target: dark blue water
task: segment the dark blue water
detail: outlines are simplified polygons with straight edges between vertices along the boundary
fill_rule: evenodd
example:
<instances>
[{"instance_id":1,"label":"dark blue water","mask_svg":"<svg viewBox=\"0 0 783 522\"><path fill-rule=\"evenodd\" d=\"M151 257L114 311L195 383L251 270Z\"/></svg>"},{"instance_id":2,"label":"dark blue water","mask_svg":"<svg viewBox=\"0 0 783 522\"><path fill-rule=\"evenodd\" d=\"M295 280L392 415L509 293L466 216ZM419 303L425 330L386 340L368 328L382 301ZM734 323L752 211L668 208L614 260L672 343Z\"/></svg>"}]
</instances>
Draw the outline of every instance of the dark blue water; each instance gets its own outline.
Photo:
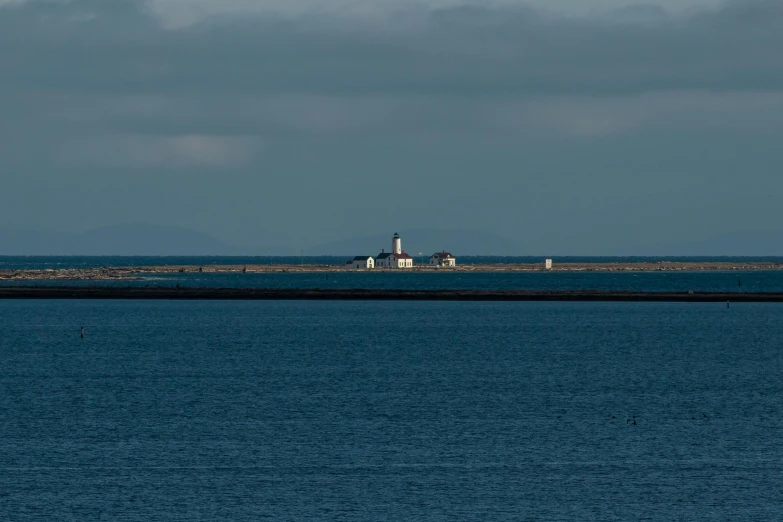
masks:
<instances>
[{"instance_id":1,"label":"dark blue water","mask_svg":"<svg viewBox=\"0 0 783 522\"><path fill-rule=\"evenodd\" d=\"M282 520L783 520L783 355L783 306L736 304L729 309L713 304L290 302L0 301L0 520L143 520L147 521ZM78 325L87 324L85 340L78 339Z\"/></svg>"},{"instance_id":2,"label":"dark blue water","mask_svg":"<svg viewBox=\"0 0 783 522\"><path fill-rule=\"evenodd\" d=\"M455 289L580 290L588 289L607 290L652 291L779 292L783 292L783 270L770 271L682 272L652 272L642 273L620 272L498 272L479 273L459 272L408 272L404 271L313 273L178 273L159 275L140 275L137 280L103 281L3 281L0 285L31 284L148 286L171 287L244 287L269 288L323 288L416 289L420 290Z\"/></svg>"},{"instance_id":3,"label":"dark blue water","mask_svg":"<svg viewBox=\"0 0 783 522\"><path fill-rule=\"evenodd\" d=\"M571 290L586 289L609 290L658 291L783 292L783 271L725 272L649 272L645 273L591 272L493 272L476 273L456 272L381 272L295 273L269 273L229 274L179 273L163 276L142 277L136 285L198 287L317 288L417 289L422 290L445 289Z\"/></svg>"},{"instance_id":4,"label":"dark blue water","mask_svg":"<svg viewBox=\"0 0 783 522\"><path fill-rule=\"evenodd\" d=\"M222 256L0 256L0 269L48 269L147 266L168 266L191 265L197 266L226 265L312 264L319 265L343 265L353 254L341 256L239 256L232 257ZM675 257L669 256L623 257L608 257L562 256L553 258L555 263L572 263L645 262L680 261L701 262L718 261L783 263L783 257ZM462 265L484 264L544 263L545 256L458 256L458 263ZM414 256L414 263L419 264L426 262L426 257Z\"/></svg>"}]
</instances>

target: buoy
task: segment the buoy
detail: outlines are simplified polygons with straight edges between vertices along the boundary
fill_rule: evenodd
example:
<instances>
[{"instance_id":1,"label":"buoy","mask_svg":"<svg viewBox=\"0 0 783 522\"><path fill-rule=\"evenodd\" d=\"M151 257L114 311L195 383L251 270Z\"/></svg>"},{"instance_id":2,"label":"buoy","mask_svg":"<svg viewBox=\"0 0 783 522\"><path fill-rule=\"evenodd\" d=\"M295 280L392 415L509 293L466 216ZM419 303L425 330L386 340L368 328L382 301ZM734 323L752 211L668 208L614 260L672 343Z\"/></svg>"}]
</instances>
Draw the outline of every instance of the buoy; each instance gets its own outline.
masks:
<instances>
[{"instance_id":1,"label":"buoy","mask_svg":"<svg viewBox=\"0 0 783 522\"><path fill-rule=\"evenodd\" d=\"M731 308L730 307L730 303L728 300L726 304L727 305L727 309Z\"/></svg>"},{"instance_id":2,"label":"buoy","mask_svg":"<svg viewBox=\"0 0 783 522\"><path fill-rule=\"evenodd\" d=\"M84 326L80 327L80 338L84 339L84 327L82 327Z\"/></svg>"}]
</instances>

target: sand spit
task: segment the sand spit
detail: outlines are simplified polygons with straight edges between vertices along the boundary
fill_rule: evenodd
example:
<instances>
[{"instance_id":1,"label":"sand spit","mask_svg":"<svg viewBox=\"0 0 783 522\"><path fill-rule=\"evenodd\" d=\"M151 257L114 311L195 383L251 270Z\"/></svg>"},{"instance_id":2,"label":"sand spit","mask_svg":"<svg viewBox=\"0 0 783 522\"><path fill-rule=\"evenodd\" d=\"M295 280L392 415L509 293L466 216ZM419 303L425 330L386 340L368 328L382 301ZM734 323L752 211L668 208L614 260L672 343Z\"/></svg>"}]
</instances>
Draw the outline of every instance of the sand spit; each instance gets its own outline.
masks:
<instances>
[{"instance_id":1,"label":"sand spit","mask_svg":"<svg viewBox=\"0 0 783 522\"><path fill-rule=\"evenodd\" d=\"M140 278L133 269L125 268L88 268L86 269L55 269L33 270L0 270L0 281L100 281L123 280L132 280Z\"/></svg>"},{"instance_id":2,"label":"sand spit","mask_svg":"<svg viewBox=\"0 0 783 522\"><path fill-rule=\"evenodd\" d=\"M111 267L76 269L19 270L0 270L0 281L36 281L75 280L86 281L133 280L148 276L182 273L238 273L330 273L346 271L341 265L209 265L201 266L189 265L187 266L161 266ZM648 262L626 263L568 263L556 264L551 272L662 272L735 271L763 271L783 269L783 264L766 262ZM437 267L421 265L403 271L428 273L449 272L481 272L485 273L506 272L544 272L543 264L494 264L490 265L459 265L455 267ZM361 272L397 272L403 270L375 269Z\"/></svg>"}]
</instances>

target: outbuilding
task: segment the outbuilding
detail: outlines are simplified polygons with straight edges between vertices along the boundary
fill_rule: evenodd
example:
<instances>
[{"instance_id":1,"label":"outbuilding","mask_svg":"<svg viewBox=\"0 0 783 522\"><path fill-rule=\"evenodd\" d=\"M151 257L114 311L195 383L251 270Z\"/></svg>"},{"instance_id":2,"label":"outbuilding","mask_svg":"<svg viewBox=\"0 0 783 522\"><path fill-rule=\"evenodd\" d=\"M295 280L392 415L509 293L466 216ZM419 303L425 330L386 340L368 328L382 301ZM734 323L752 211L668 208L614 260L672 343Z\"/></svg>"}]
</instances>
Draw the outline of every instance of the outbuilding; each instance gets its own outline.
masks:
<instances>
[{"instance_id":1,"label":"outbuilding","mask_svg":"<svg viewBox=\"0 0 783 522\"><path fill-rule=\"evenodd\" d=\"M434 254L430 257L429 261L430 265L437 266L444 266L451 267L456 266L456 258L452 254L448 252L443 251Z\"/></svg>"},{"instance_id":2,"label":"outbuilding","mask_svg":"<svg viewBox=\"0 0 783 522\"><path fill-rule=\"evenodd\" d=\"M373 269L375 266L375 261L372 256L355 256L352 260L346 261L345 268L348 269Z\"/></svg>"}]
</instances>

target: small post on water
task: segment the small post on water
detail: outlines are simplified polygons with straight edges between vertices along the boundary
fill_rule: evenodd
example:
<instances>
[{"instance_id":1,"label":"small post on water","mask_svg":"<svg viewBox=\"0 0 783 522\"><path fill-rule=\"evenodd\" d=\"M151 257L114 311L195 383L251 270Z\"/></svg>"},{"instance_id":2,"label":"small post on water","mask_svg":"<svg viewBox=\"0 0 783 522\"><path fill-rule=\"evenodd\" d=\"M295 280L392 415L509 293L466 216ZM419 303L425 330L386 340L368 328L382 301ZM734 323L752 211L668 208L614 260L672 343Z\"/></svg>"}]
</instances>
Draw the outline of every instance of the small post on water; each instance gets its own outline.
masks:
<instances>
[{"instance_id":1,"label":"small post on water","mask_svg":"<svg viewBox=\"0 0 783 522\"><path fill-rule=\"evenodd\" d=\"M80 338L83 339L84 337L84 328L82 325L80 328Z\"/></svg>"},{"instance_id":2,"label":"small post on water","mask_svg":"<svg viewBox=\"0 0 783 522\"><path fill-rule=\"evenodd\" d=\"M730 307L730 303L728 300L726 303L726 308L729 309Z\"/></svg>"}]
</instances>

